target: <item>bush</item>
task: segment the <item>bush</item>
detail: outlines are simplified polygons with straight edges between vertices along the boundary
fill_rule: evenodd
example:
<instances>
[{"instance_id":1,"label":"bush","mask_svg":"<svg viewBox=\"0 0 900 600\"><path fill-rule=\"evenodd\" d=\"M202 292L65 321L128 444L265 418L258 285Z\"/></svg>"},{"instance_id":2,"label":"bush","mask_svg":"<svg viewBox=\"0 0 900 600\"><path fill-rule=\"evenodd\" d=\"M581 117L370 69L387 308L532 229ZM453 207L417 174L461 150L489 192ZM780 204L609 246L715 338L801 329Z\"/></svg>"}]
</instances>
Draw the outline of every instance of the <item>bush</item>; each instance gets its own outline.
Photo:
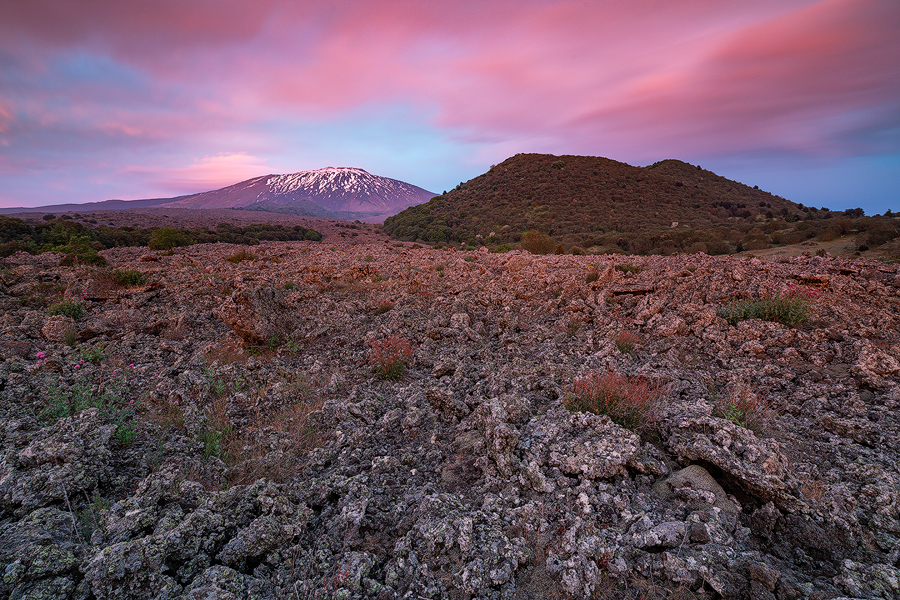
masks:
<instances>
[{"instance_id":1,"label":"bush","mask_svg":"<svg viewBox=\"0 0 900 600\"><path fill-rule=\"evenodd\" d=\"M84 297L85 293L82 292L81 297L77 297L67 290L62 294L58 300L50 305L47 310L47 315L63 315L75 319L80 318L85 313Z\"/></svg>"},{"instance_id":2,"label":"bush","mask_svg":"<svg viewBox=\"0 0 900 600\"><path fill-rule=\"evenodd\" d=\"M530 230L522 233L521 244L523 249L533 254L545 255L554 252L556 245L555 241L550 237L543 233L537 230Z\"/></svg>"},{"instance_id":3,"label":"bush","mask_svg":"<svg viewBox=\"0 0 900 600\"><path fill-rule=\"evenodd\" d=\"M773 296L764 296L757 300L744 299L731 301L724 307L718 310L717 314L733 325L742 320L757 318L764 320L781 323L789 327L795 327L808 322L812 311L813 302L819 294L814 290L801 290L794 284L790 284L788 289Z\"/></svg>"},{"instance_id":4,"label":"bush","mask_svg":"<svg viewBox=\"0 0 900 600\"><path fill-rule=\"evenodd\" d=\"M105 265L107 261L97 253L97 248L88 235L76 235L74 234L70 236L65 244L55 246L45 247L44 250L64 253L65 255L59 262L59 266L74 266L78 264L97 265Z\"/></svg>"},{"instance_id":5,"label":"bush","mask_svg":"<svg viewBox=\"0 0 900 600\"><path fill-rule=\"evenodd\" d=\"M397 335L378 341L372 340L367 344L371 347L368 356L368 363L373 366L376 374L379 378L387 380L397 380L401 378L406 367L413 354L413 348L409 341Z\"/></svg>"},{"instance_id":6,"label":"bush","mask_svg":"<svg viewBox=\"0 0 900 600\"><path fill-rule=\"evenodd\" d=\"M565 404L569 410L608 415L612 421L625 428L636 430L644 429L651 425L657 416L658 405L665 391L657 384L653 384L644 378L635 376L629 377L610 369L602 374L592 373L575 379L566 397Z\"/></svg>"},{"instance_id":7,"label":"bush","mask_svg":"<svg viewBox=\"0 0 900 600\"><path fill-rule=\"evenodd\" d=\"M624 354L629 354L634 351L640 340L639 336L638 336L632 332L622 330L618 333L615 340L615 343L619 351Z\"/></svg>"},{"instance_id":8,"label":"bush","mask_svg":"<svg viewBox=\"0 0 900 600\"><path fill-rule=\"evenodd\" d=\"M380 315L384 314L388 312L394 308L394 304L387 300L382 300L375 309L374 312L375 315Z\"/></svg>"}]
</instances>

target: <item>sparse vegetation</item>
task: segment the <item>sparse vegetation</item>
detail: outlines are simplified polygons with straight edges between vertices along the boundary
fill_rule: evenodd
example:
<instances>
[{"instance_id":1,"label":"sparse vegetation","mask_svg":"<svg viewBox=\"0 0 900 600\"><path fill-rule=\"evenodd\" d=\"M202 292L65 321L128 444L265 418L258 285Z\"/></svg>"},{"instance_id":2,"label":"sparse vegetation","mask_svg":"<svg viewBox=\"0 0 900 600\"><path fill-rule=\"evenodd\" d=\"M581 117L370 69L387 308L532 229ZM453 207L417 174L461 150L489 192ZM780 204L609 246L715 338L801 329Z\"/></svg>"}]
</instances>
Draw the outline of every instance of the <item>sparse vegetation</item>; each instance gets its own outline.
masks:
<instances>
[{"instance_id":1,"label":"sparse vegetation","mask_svg":"<svg viewBox=\"0 0 900 600\"><path fill-rule=\"evenodd\" d=\"M44 380L42 397L43 401L37 411L39 419L47 423L53 423L60 419L73 416L89 408L97 408L102 419L117 426L116 440L124 446L132 443L137 434L133 418L138 404L135 399L127 371L120 370L105 374L102 366L98 371L88 372L84 367L85 360L82 360L73 367L79 372L71 380L66 381L61 378L49 377Z\"/></svg>"},{"instance_id":2,"label":"sparse vegetation","mask_svg":"<svg viewBox=\"0 0 900 600\"><path fill-rule=\"evenodd\" d=\"M207 409L207 427L199 431L199 439L204 445L203 453L206 458L215 457L227 462L229 458L229 449L234 433L234 428L227 413L227 404L222 397L212 403Z\"/></svg>"},{"instance_id":3,"label":"sparse vegetation","mask_svg":"<svg viewBox=\"0 0 900 600\"><path fill-rule=\"evenodd\" d=\"M643 269L643 265L635 265L627 263L622 263L614 265L616 270L622 273L640 273Z\"/></svg>"},{"instance_id":4,"label":"sparse vegetation","mask_svg":"<svg viewBox=\"0 0 900 600\"><path fill-rule=\"evenodd\" d=\"M658 403L665 392L661 386L641 377L622 375L611 369L601 373L595 372L576 378L566 396L565 405L571 410L606 415L619 425L628 429L639 430L647 428L656 417Z\"/></svg>"},{"instance_id":5,"label":"sparse vegetation","mask_svg":"<svg viewBox=\"0 0 900 600\"><path fill-rule=\"evenodd\" d=\"M753 391L748 385L742 383L735 385L723 396L716 400L713 414L718 417L726 419L739 426L750 430L759 435L769 431L775 421L777 414L770 402Z\"/></svg>"},{"instance_id":6,"label":"sparse vegetation","mask_svg":"<svg viewBox=\"0 0 900 600\"><path fill-rule=\"evenodd\" d=\"M224 258L227 262L238 263L244 261L253 260L257 260L259 256L249 251L249 247L243 246L234 253Z\"/></svg>"}]
</instances>

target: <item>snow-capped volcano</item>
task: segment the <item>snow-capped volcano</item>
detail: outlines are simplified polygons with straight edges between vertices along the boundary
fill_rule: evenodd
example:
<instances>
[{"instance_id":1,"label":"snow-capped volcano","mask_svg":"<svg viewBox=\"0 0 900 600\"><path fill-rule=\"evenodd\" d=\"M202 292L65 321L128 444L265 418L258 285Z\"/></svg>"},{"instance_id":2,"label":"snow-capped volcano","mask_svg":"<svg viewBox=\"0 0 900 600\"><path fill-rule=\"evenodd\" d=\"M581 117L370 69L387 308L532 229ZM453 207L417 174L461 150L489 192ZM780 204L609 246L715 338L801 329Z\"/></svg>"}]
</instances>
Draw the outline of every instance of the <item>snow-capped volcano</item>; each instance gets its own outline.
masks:
<instances>
[{"instance_id":1,"label":"snow-capped volcano","mask_svg":"<svg viewBox=\"0 0 900 600\"><path fill-rule=\"evenodd\" d=\"M328 167L323 169L304 171L291 174L260 176L234 185L184 198L166 205L189 208L233 208L250 206L258 203L285 204L296 202L312 202L328 210L391 215L409 206L429 201L435 194L424 189L398 180L373 175L362 169L349 167Z\"/></svg>"}]
</instances>

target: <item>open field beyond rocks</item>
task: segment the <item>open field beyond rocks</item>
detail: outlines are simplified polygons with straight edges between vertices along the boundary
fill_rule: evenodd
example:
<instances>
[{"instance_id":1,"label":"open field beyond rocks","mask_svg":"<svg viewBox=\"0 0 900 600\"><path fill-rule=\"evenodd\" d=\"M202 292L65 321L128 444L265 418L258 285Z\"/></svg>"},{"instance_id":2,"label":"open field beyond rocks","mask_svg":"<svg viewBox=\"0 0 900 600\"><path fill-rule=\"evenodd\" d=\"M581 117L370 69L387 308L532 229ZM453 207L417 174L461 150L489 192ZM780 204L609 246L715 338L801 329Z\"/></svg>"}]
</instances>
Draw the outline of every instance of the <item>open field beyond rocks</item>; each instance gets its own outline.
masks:
<instances>
[{"instance_id":1,"label":"open field beyond rocks","mask_svg":"<svg viewBox=\"0 0 900 600\"><path fill-rule=\"evenodd\" d=\"M168 255L137 247L103 250L112 268L59 267L60 255L12 255L0 267L0 597L82 599L349 598L739 598L768 599L897 598L900 594L900 276L899 265L864 259L799 256L790 258L583 256L444 251L386 242L354 245L328 242L268 242L247 249L220 243L178 248ZM739 299L794 299L798 314L775 311L785 323L736 317ZM616 410L585 412L600 397Z\"/></svg>"}]
</instances>

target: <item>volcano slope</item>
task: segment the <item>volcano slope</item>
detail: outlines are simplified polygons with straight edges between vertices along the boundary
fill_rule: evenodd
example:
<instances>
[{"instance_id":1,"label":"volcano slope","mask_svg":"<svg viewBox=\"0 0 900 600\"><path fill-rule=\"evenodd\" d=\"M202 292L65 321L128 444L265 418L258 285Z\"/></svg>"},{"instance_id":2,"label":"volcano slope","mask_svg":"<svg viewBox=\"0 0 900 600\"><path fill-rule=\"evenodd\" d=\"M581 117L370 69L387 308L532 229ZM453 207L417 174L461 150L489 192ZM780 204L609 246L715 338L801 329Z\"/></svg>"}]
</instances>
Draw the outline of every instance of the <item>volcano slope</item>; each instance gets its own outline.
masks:
<instances>
[{"instance_id":1,"label":"volcano slope","mask_svg":"<svg viewBox=\"0 0 900 600\"><path fill-rule=\"evenodd\" d=\"M0 269L0 437L0 596L15 598L756 598L896 598L900 592L900 422L899 267L871 260L804 256L774 261L711 257L533 256L526 253L451 252L391 244L350 245L268 241L247 251L225 244L190 246L166 256L131 247L102 252L129 279L82 267L59 267L59 255L12 255ZM633 432L603 415L569 410L577 377L592 373L614 382L618 393L658 390L660 401L647 425ZM810 319L793 327L757 319L728 322L718 314L736 297L761 298L791 287L811 304Z\"/></svg>"}]
</instances>

